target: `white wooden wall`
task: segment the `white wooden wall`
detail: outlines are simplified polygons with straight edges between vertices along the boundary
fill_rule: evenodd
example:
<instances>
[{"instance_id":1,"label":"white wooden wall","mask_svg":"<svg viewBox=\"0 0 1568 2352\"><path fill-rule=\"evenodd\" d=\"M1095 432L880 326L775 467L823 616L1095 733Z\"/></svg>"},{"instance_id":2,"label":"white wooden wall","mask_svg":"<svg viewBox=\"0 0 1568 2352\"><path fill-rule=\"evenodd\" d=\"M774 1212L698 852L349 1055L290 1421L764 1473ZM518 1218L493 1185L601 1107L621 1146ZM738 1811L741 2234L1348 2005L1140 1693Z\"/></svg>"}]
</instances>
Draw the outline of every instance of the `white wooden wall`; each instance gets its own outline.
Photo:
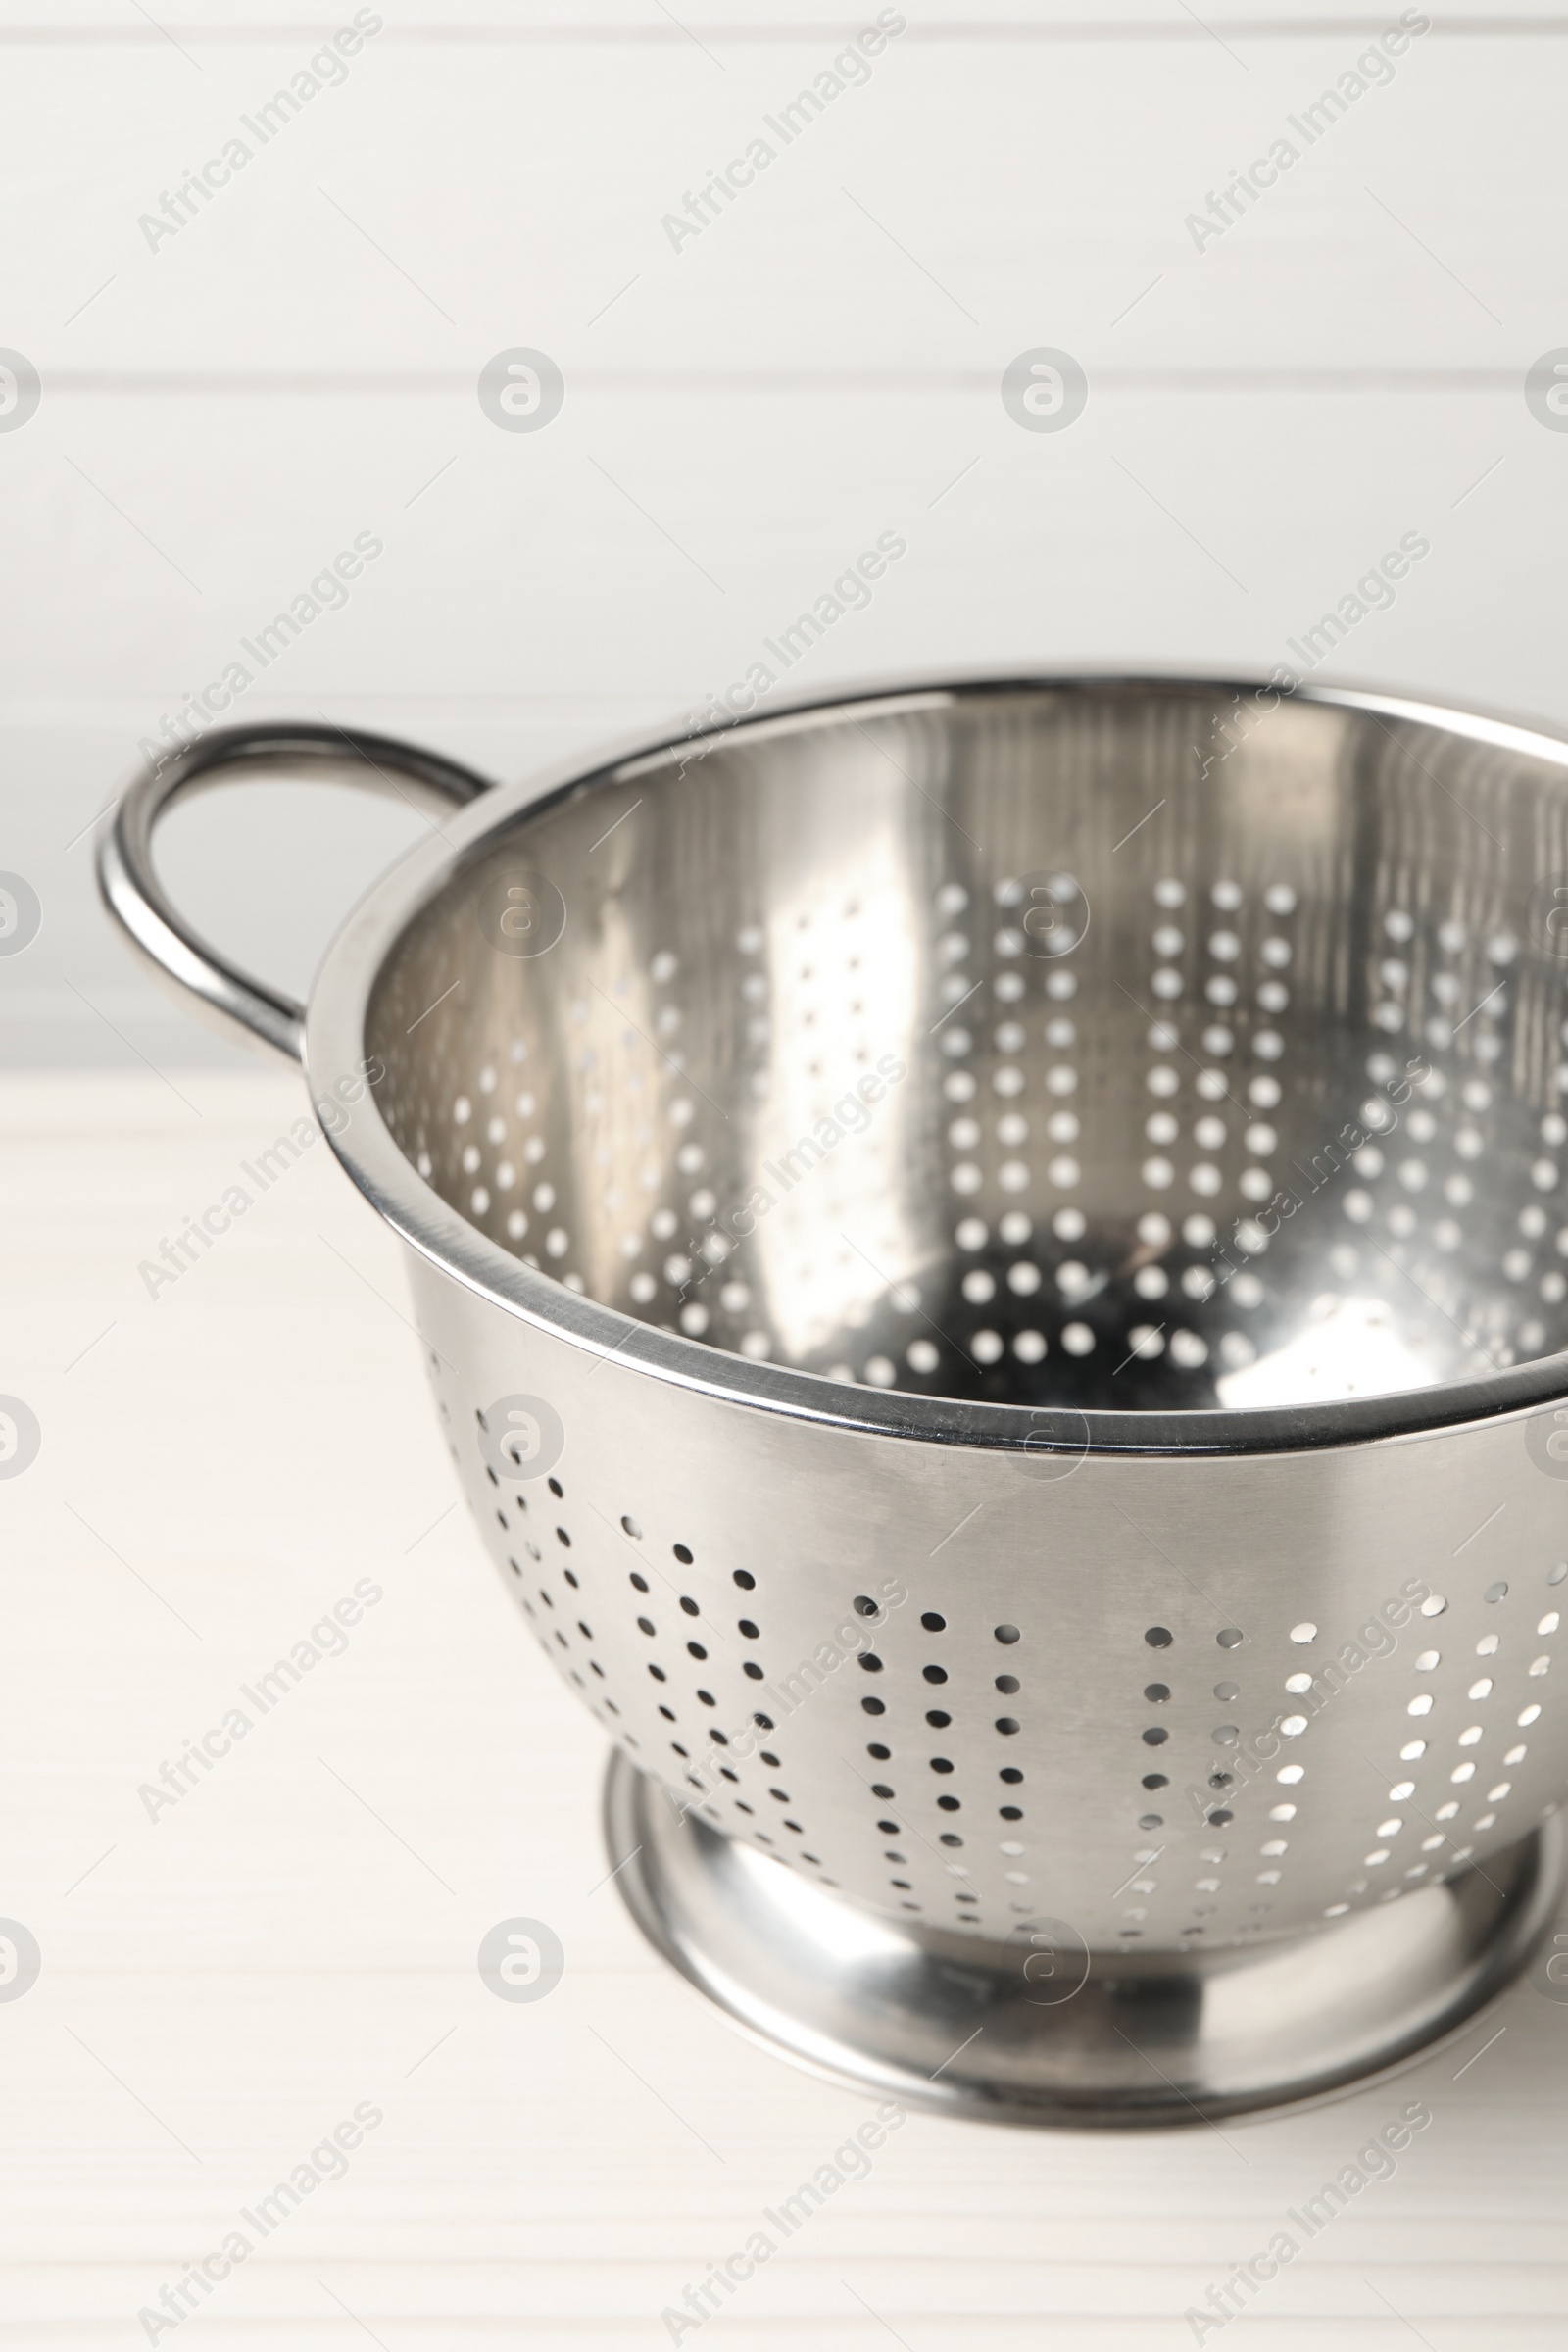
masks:
<instances>
[{"instance_id":1,"label":"white wooden wall","mask_svg":"<svg viewBox=\"0 0 1568 2352\"><path fill-rule=\"evenodd\" d=\"M87 827L150 733L363 529L385 554L245 695L236 715L315 714L416 734L504 774L678 716L729 680L881 530L906 537L908 556L791 676L791 687L980 664L1150 665L1261 673L1406 530L1430 536L1432 556L1324 669L1563 719L1561 520L1568 441L1527 412L1525 369L1568 338L1561 129L1568 93L1568 21L1541 0L1436 23L1247 217L1198 252L1185 220L1397 19L1311 0L1200 21L1180 0L957 0L909 27L705 233L673 250L661 220L868 23L741 0L597 0L593 15L522 0L379 9L384 29L178 233L150 250L137 219L222 145L353 11L301 23L298 1L166 0L150 15L126 0L3 0L0 36L7 250L0 336L42 375L38 414L0 441L0 518L7 554L0 826L47 909L44 936L3 978L10 1058L134 1061L82 997L161 1057L220 1053L141 991L89 903ZM302 982L342 908L404 836L386 811L310 799L193 810L171 841L171 871L230 937ZM1021 431L1001 405L1002 369L1034 346L1066 348L1089 373L1089 409L1062 434ZM546 350L565 376L564 408L541 433L499 431L475 397L483 363L516 345Z\"/></svg>"},{"instance_id":2,"label":"white wooden wall","mask_svg":"<svg viewBox=\"0 0 1568 2352\"><path fill-rule=\"evenodd\" d=\"M862 2106L744 2046L644 1952L599 1877L596 1733L518 1638L451 1495L389 1246L324 1161L307 1165L173 1294L149 1301L135 1264L293 1111L287 1081L240 1069L134 978L90 891L91 822L159 722L363 530L385 552L242 699L243 716L317 715L414 735L504 776L691 710L885 530L908 553L793 674L792 685L996 664L1266 670L1405 531L1432 551L1324 670L1568 721L1563 558L1568 442L1526 409L1525 369L1568 338L1568 19L1542 0L1444 16L1244 220L1199 253L1184 220L1397 18L1330 0L1188 9L1183 0L957 0L922 15L726 215L675 253L660 221L874 17L732 0L381 2L384 29L204 213L152 252L137 223L354 13L305 19L299 0L0 0L1 340L40 371L38 413L1 440L0 862L39 890L44 930L0 971L1 1388L28 1396L46 1430L35 1469L0 1489L0 1908L40 1936L45 1974L0 2016L0 2346L83 2352L145 2342L134 2315L361 2099L386 2116L354 2164L176 2332L184 2346L628 2352L668 2342L658 2315L858 2122ZM1555 2348L1568 2336L1566 2008L1523 1985L1485 2035L1400 2085L1293 2122L1111 2145L917 2122L704 2337L705 2346L1170 2352L1194 2339L1181 2317L1408 2095L1432 2104L1433 2130L1224 2342L1284 2352ZM227 941L300 987L340 913L408 831L374 804L297 791L213 799L172 828L168 870ZM153 1826L136 1787L363 1575L386 1592L354 1640L228 1767ZM569 1951L563 1986L535 2009L496 2003L472 1967L483 1929L517 1911L551 1920ZM1065 433L1023 432L1001 405L1002 369L1037 345L1069 350L1090 376L1088 410ZM566 400L544 432L501 432L477 403L479 368L513 345L554 357Z\"/></svg>"}]
</instances>

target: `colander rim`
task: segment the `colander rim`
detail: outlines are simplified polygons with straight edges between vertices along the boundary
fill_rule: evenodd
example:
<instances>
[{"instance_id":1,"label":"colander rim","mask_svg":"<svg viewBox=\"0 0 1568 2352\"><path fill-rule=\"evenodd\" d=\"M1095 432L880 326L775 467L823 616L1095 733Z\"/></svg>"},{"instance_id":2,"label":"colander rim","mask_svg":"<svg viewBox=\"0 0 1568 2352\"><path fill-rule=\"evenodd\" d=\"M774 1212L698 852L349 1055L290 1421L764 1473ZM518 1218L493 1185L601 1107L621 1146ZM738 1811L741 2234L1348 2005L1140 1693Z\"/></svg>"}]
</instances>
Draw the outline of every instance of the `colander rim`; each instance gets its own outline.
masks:
<instances>
[{"instance_id":1,"label":"colander rim","mask_svg":"<svg viewBox=\"0 0 1568 2352\"><path fill-rule=\"evenodd\" d=\"M732 1403L865 1435L1036 1455L1283 1453L1408 1438L1519 1413L1568 1397L1568 1349L1487 1374L1360 1397L1285 1406L1124 1411L983 1402L836 1382L825 1376L745 1357L644 1322L591 1299L514 1256L454 1210L418 1173L384 1123L371 1085L347 1113L335 1106L321 1122L336 1156L360 1191L407 1245L472 1293L553 1337L638 1374ZM585 765L579 754L479 797L399 858L355 906L327 950L311 994L304 1059L316 1102L362 1065L369 997L389 956L416 915L498 833L561 801L622 781L627 770L745 731L755 739L813 718L824 724L1003 693L1188 694L1200 699L1286 691L1271 679L1113 668L1055 673L1012 667L854 681L776 704L718 728L635 734ZM1568 739L1502 714L1442 705L1415 694L1300 681L1288 699L1423 724L1568 769Z\"/></svg>"}]
</instances>

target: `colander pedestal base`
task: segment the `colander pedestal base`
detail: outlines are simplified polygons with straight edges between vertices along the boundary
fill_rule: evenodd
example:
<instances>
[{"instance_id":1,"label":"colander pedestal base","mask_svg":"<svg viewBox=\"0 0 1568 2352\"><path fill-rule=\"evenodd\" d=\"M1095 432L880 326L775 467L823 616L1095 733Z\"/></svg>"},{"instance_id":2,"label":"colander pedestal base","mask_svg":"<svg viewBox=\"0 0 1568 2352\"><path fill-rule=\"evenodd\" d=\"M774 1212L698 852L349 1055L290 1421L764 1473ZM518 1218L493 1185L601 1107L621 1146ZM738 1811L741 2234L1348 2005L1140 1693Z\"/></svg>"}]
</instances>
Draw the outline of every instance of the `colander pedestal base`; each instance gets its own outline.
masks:
<instances>
[{"instance_id":1,"label":"colander pedestal base","mask_svg":"<svg viewBox=\"0 0 1568 2352\"><path fill-rule=\"evenodd\" d=\"M1054 1942L999 1941L917 1926L864 1909L677 1809L671 1796L616 1750L606 1783L606 1835L623 1898L649 1940L753 2039L830 2081L946 2114L1034 2126L1145 2128L1190 2123L1325 2098L1404 2064L1462 2028L1519 1973L1553 1915L1563 1885L1564 1835L1556 1815L1479 1869L1293 1938L1209 1952L1087 1952L1063 1931Z\"/></svg>"}]
</instances>

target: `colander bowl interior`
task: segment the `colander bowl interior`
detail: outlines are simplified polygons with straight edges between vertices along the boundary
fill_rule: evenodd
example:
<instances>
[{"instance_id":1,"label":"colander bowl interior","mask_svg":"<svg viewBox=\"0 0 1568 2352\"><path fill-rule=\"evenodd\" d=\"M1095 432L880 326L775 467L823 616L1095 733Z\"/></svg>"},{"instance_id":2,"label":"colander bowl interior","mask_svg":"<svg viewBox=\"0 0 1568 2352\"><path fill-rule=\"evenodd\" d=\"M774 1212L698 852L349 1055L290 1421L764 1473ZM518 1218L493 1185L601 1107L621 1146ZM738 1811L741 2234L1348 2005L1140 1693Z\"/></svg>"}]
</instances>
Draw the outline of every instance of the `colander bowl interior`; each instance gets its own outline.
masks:
<instances>
[{"instance_id":1,"label":"colander bowl interior","mask_svg":"<svg viewBox=\"0 0 1568 2352\"><path fill-rule=\"evenodd\" d=\"M1543 739L1369 699L1107 681L989 686L890 697L745 725L609 768L490 830L393 942L370 991L365 1041L386 1065L378 1111L412 1166L471 1228L589 1299L714 1349L846 1383L957 1400L1136 1413L1293 1406L1484 1378L1568 1347L1568 1224L1561 1203L1568 916L1568 808L1562 754Z\"/></svg>"}]
</instances>

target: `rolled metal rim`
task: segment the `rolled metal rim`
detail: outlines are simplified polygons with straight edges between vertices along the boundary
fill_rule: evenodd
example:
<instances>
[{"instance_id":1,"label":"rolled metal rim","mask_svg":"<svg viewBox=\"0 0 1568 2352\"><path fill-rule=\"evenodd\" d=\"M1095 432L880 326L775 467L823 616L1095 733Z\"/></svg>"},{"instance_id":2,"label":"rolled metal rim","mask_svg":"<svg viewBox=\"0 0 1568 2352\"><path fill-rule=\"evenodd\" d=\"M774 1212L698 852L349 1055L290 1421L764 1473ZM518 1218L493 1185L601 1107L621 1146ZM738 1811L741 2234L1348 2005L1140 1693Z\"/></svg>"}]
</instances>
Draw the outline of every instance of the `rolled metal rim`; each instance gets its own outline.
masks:
<instances>
[{"instance_id":1,"label":"rolled metal rim","mask_svg":"<svg viewBox=\"0 0 1568 2352\"><path fill-rule=\"evenodd\" d=\"M1568 1397L1568 1349L1484 1376L1358 1398L1264 1408L1118 1412L971 1402L841 1384L819 1375L734 1355L596 1302L516 1258L463 1218L417 1173L384 1124L370 1087L346 1120L340 1107L323 1123L334 1152L358 1187L405 1242L475 1294L553 1337L651 1377L735 1404L887 1438L1042 1455L1279 1453L1404 1438L1527 1411ZM1231 696L1265 689L1265 681L1120 672L1061 674L1004 671L859 684L785 704L709 733L642 736L584 767L576 758L514 786L496 788L451 817L392 868L354 910L323 960L309 1006L304 1060L317 1098L361 1063L370 990L407 926L440 890L523 815L622 778L627 768L743 733L753 740L816 719L826 723L1002 693ZM1407 696L1302 684L1290 699L1430 726L1558 766L1568 791L1568 741L1499 716L1450 709Z\"/></svg>"}]
</instances>

